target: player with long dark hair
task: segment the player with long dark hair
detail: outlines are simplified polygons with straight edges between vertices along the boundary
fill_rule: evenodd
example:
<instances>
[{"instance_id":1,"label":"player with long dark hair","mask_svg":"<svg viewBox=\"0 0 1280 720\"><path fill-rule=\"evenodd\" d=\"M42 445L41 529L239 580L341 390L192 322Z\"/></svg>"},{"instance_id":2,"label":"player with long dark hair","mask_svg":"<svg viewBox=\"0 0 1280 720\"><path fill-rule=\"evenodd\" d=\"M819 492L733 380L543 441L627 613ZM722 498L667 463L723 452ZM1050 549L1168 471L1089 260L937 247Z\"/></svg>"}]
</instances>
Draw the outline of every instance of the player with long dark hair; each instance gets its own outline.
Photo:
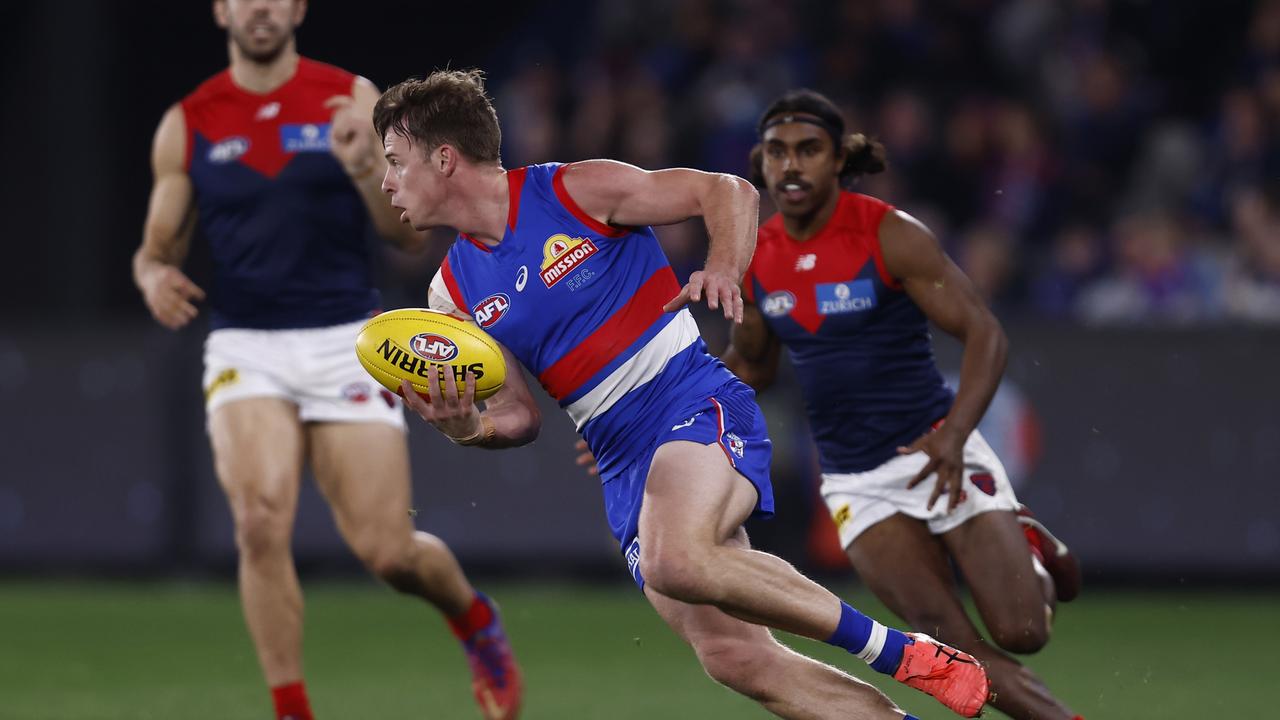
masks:
<instances>
[{"instance_id":1,"label":"player with long dark hair","mask_svg":"<svg viewBox=\"0 0 1280 720\"><path fill-rule=\"evenodd\" d=\"M1034 673L1006 653L1035 653L1048 642L1055 601L1073 599L1080 587L1079 566L1068 550L1018 503L1003 466L976 429L1006 367L1007 341L999 323L923 223L881 201L843 189L859 176L886 169L884 147L861 134L848 134L836 105L816 92L801 90L785 94L769 106L759 121L759 142L750 156L754 182L769 192L779 212L760 227L756 252L744 280L744 322L734 326L724 361L741 378L759 390L774 381L781 348L789 350L821 459L822 494L839 528L841 542L860 577L887 606L911 625L975 655L987 665L997 708L1018 719L1067 720L1074 717ZM928 328L929 321L964 342L959 389L948 390L936 366ZM955 584L952 561L964 577L995 647L985 640L967 614Z\"/></svg>"}]
</instances>

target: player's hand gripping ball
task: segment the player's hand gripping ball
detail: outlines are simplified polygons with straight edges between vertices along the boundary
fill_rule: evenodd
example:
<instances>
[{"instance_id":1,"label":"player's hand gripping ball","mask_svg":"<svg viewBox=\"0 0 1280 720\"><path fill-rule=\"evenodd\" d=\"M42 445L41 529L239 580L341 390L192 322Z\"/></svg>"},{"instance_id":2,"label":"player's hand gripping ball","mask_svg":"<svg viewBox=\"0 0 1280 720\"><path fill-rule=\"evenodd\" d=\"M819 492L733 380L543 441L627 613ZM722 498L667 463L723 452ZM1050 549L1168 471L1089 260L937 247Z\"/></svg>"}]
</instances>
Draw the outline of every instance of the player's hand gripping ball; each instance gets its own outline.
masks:
<instances>
[{"instance_id":1,"label":"player's hand gripping ball","mask_svg":"<svg viewBox=\"0 0 1280 720\"><path fill-rule=\"evenodd\" d=\"M497 342L477 326L444 313L426 309L409 308L389 311L375 316L364 325L356 339L356 353L361 364L376 381L393 392L401 395L401 380L407 380L424 398L428 393L428 377L433 368L439 374L444 369L453 373L460 395L464 390L464 376L469 369L476 381L474 400L482 400L495 394L504 384L506 372L505 360ZM441 387L444 387L444 375L440 374Z\"/></svg>"}]
</instances>

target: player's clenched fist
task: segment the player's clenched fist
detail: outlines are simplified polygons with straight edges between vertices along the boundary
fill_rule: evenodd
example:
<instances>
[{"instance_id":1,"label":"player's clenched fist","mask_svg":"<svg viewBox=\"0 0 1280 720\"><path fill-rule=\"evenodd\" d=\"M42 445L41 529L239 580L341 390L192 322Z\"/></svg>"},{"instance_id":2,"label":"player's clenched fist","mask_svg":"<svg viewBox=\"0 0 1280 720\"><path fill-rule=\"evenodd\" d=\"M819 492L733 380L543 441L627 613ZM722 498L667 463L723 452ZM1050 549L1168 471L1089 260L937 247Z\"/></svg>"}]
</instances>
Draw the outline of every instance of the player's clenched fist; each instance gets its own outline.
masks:
<instances>
[{"instance_id":1,"label":"player's clenched fist","mask_svg":"<svg viewBox=\"0 0 1280 720\"><path fill-rule=\"evenodd\" d=\"M142 277L140 283L146 305L155 319L168 329L175 330L182 328L198 315L198 310L193 303L205 299L205 292L194 283L177 267L170 265L159 265Z\"/></svg>"},{"instance_id":2,"label":"player's clenched fist","mask_svg":"<svg viewBox=\"0 0 1280 720\"><path fill-rule=\"evenodd\" d=\"M375 154L374 134L371 118L371 108L365 108L350 95L336 95L325 101L324 106L334 111L331 120L330 137L331 151L351 177L361 177L373 171L379 158Z\"/></svg>"}]
</instances>

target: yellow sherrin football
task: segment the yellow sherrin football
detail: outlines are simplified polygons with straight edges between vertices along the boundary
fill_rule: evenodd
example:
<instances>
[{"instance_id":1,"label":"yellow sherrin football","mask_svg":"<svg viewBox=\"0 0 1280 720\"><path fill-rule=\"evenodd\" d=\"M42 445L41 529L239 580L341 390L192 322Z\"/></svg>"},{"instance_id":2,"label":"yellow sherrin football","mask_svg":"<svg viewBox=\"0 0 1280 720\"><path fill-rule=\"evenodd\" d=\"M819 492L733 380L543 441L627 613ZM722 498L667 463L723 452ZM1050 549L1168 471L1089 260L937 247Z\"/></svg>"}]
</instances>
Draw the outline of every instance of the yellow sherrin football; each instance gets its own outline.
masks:
<instances>
[{"instance_id":1,"label":"yellow sherrin football","mask_svg":"<svg viewBox=\"0 0 1280 720\"><path fill-rule=\"evenodd\" d=\"M384 387L400 395L400 380L408 380L419 393L426 396L428 392L427 377L433 367L450 369L462 391L464 373L469 369L476 379L475 400L489 398L500 389L505 381L506 369L504 358L497 342L475 324L430 309L408 308L389 311L373 317L363 326L356 340L356 351L359 361L369 374Z\"/></svg>"}]
</instances>

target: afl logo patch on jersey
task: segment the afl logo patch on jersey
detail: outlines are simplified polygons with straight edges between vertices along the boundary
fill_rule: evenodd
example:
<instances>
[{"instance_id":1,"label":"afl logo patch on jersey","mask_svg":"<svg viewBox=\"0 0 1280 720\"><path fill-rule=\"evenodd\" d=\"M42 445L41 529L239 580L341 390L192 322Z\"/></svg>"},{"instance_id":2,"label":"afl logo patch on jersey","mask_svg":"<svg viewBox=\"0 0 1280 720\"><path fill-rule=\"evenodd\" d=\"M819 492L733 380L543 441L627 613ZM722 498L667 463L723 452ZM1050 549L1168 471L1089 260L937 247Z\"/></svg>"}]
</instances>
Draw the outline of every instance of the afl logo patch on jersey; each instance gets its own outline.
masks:
<instances>
[{"instance_id":1,"label":"afl logo patch on jersey","mask_svg":"<svg viewBox=\"0 0 1280 720\"><path fill-rule=\"evenodd\" d=\"M295 153L304 152L328 152L330 148L329 136L331 124L304 123L306 124L286 124L280 126L280 135L282 147L285 152Z\"/></svg>"},{"instance_id":2,"label":"afl logo patch on jersey","mask_svg":"<svg viewBox=\"0 0 1280 720\"><path fill-rule=\"evenodd\" d=\"M223 164L231 162L241 157L248 151L250 144L248 139L240 136L234 136L220 141L209 148L207 158L210 163L217 164Z\"/></svg>"},{"instance_id":3,"label":"afl logo patch on jersey","mask_svg":"<svg viewBox=\"0 0 1280 720\"><path fill-rule=\"evenodd\" d=\"M766 316L773 317L782 317L790 313L796 307L796 298L791 292L783 290L773 292L767 295L761 305L761 310Z\"/></svg>"},{"instance_id":4,"label":"afl logo patch on jersey","mask_svg":"<svg viewBox=\"0 0 1280 720\"><path fill-rule=\"evenodd\" d=\"M596 252L597 248L590 238L576 238L560 233L549 237L544 245L544 256L540 276L546 287L550 288L569 274L575 268Z\"/></svg>"},{"instance_id":5,"label":"afl logo patch on jersey","mask_svg":"<svg viewBox=\"0 0 1280 720\"><path fill-rule=\"evenodd\" d=\"M457 345L450 339L441 335L430 333L422 333L412 337L409 344L414 353L420 357L430 362L439 363L446 362L456 357L459 351Z\"/></svg>"},{"instance_id":6,"label":"afl logo patch on jersey","mask_svg":"<svg viewBox=\"0 0 1280 720\"><path fill-rule=\"evenodd\" d=\"M876 307L876 297L873 281L864 279L838 283L830 283L815 285L818 314L825 315L843 314L870 310Z\"/></svg>"},{"instance_id":7,"label":"afl logo patch on jersey","mask_svg":"<svg viewBox=\"0 0 1280 720\"><path fill-rule=\"evenodd\" d=\"M473 316L481 328L487 329L498 323L505 315L511 305L509 296L503 293L495 293L476 304L472 311Z\"/></svg>"}]
</instances>

